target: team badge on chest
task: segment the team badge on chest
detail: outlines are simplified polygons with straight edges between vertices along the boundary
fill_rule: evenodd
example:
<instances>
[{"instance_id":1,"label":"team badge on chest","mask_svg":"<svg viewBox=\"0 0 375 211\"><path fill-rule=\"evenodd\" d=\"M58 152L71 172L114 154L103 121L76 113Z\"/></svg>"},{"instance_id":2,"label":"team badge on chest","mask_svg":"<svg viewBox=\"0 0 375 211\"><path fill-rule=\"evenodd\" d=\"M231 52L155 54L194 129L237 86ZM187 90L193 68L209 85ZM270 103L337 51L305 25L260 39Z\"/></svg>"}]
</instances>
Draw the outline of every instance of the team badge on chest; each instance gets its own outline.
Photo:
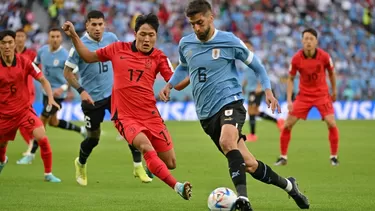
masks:
<instances>
[{"instance_id":1,"label":"team badge on chest","mask_svg":"<svg viewBox=\"0 0 375 211\"><path fill-rule=\"evenodd\" d=\"M54 67L55 66L58 66L59 64L59 60L57 59L56 58L53 62Z\"/></svg>"},{"instance_id":2,"label":"team badge on chest","mask_svg":"<svg viewBox=\"0 0 375 211\"><path fill-rule=\"evenodd\" d=\"M220 55L220 49L213 49L212 52L212 58L214 59L218 59Z\"/></svg>"},{"instance_id":3,"label":"team badge on chest","mask_svg":"<svg viewBox=\"0 0 375 211\"><path fill-rule=\"evenodd\" d=\"M152 60L150 59L146 59L145 64L145 68L147 69L151 69L152 65Z\"/></svg>"}]
</instances>

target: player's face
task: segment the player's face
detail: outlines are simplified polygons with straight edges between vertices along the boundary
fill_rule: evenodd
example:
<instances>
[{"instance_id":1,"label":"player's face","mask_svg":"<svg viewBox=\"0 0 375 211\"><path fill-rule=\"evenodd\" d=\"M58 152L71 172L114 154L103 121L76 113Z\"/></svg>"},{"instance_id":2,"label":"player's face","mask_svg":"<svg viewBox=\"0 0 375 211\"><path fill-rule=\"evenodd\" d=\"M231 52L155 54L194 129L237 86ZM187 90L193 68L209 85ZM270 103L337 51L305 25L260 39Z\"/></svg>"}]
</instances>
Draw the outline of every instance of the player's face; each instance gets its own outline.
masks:
<instances>
[{"instance_id":1,"label":"player's face","mask_svg":"<svg viewBox=\"0 0 375 211\"><path fill-rule=\"evenodd\" d=\"M15 42L17 46L24 46L26 41L26 37L27 38L25 33L23 32L18 32L16 33Z\"/></svg>"},{"instance_id":2,"label":"player's face","mask_svg":"<svg viewBox=\"0 0 375 211\"><path fill-rule=\"evenodd\" d=\"M302 38L303 48L306 50L311 51L309 50L314 50L317 46L317 38L312 34L308 32L304 33Z\"/></svg>"},{"instance_id":3,"label":"player's face","mask_svg":"<svg viewBox=\"0 0 375 211\"><path fill-rule=\"evenodd\" d=\"M60 31L50 31L49 34L49 40L48 38L49 45L53 48L51 49L56 49L61 46L62 40L62 35Z\"/></svg>"},{"instance_id":4,"label":"player's face","mask_svg":"<svg viewBox=\"0 0 375 211\"><path fill-rule=\"evenodd\" d=\"M104 19L102 18L94 19L96 18L91 18L90 20L86 22L86 29L90 37L97 41L100 41L102 38L104 31L105 26Z\"/></svg>"},{"instance_id":5,"label":"player's face","mask_svg":"<svg viewBox=\"0 0 375 211\"><path fill-rule=\"evenodd\" d=\"M1 55L6 56L12 56L14 54L15 48L15 41L13 37L9 36L5 36L0 42L0 51Z\"/></svg>"},{"instance_id":6,"label":"player's face","mask_svg":"<svg viewBox=\"0 0 375 211\"><path fill-rule=\"evenodd\" d=\"M136 48L140 51L144 53L147 53L151 51L155 44L157 39L157 34L154 28L148 24L143 24L135 34L136 40Z\"/></svg>"},{"instance_id":7,"label":"player's face","mask_svg":"<svg viewBox=\"0 0 375 211\"><path fill-rule=\"evenodd\" d=\"M213 17L212 13L208 12L206 14L200 13L197 14L191 17L189 17L189 21L195 33L199 40L203 41L207 41L213 22Z\"/></svg>"}]
</instances>

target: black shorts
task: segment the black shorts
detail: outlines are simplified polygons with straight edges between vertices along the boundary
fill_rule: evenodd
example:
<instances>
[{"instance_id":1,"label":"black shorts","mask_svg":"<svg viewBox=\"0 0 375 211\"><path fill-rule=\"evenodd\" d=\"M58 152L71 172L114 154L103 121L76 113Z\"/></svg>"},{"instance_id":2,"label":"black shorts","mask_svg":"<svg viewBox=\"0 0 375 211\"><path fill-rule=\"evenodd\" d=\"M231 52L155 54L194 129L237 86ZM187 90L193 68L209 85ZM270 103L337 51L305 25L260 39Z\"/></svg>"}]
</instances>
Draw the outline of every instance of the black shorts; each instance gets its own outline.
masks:
<instances>
[{"instance_id":1,"label":"black shorts","mask_svg":"<svg viewBox=\"0 0 375 211\"><path fill-rule=\"evenodd\" d=\"M233 125L238 129L239 139L244 138L246 141L246 137L241 133L246 117L246 110L243 105L243 101L242 100L236 101L226 105L218 112L213 116L207 119L200 121L202 127L207 135L209 135L219 150L223 153L219 142L221 134L221 129L224 124L228 124Z\"/></svg>"},{"instance_id":2,"label":"black shorts","mask_svg":"<svg viewBox=\"0 0 375 211\"><path fill-rule=\"evenodd\" d=\"M47 118L57 113L58 109L56 106L52 106L52 109L49 111L47 111L48 100L48 96L44 95L43 96L43 107L42 116L46 117ZM65 99L55 98L54 99L56 102L60 107L61 110L62 107L62 103L64 100Z\"/></svg>"},{"instance_id":3,"label":"black shorts","mask_svg":"<svg viewBox=\"0 0 375 211\"><path fill-rule=\"evenodd\" d=\"M110 113L111 103L111 97L109 97L102 100L98 101L95 102L95 106L83 101L81 105L83 113L84 113L85 117L84 116L85 126L88 131L96 131L99 127L100 129L100 124L103 122L105 114L105 110L108 110Z\"/></svg>"},{"instance_id":4,"label":"black shorts","mask_svg":"<svg viewBox=\"0 0 375 211\"><path fill-rule=\"evenodd\" d=\"M262 99L265 93L264 92L264 91L260 92L250 92L248 98L248 104L249 106L252 105L260 106L261 102Z\"/></svg>"}]
</instances>

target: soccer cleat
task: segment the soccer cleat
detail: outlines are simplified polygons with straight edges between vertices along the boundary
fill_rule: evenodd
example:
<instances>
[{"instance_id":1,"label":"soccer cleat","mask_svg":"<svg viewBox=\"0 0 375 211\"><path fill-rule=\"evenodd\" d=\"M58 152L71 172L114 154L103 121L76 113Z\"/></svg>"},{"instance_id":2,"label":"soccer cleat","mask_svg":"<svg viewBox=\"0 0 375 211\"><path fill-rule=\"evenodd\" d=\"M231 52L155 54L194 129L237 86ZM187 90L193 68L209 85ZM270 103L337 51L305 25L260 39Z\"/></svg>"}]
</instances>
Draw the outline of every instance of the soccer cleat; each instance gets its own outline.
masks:
<instances>
[{"instance_id":1,"label":"soccer cleat","mask_svg":"<svg viewBox=\"0 0 375 211\"><path fill-rule=\"evenodd\" d=\"M337 157L333 157L331 158L330 159L331 165L334 166L338 166L339 165L339 161L338 161Z\"/></svg>"},{"instance_id":2,"label":"soccer cleat","mask_svg":"<svg viewBox=\"0 0 375 211\"><path fill-rule=\"evenodd\" d=\"M285 120L280 118L280 119L277 120L277 126L280 131L281 133L284 127Z\"/></svg>"},{"instance_id":3,"label":"soccer cleat","mask_svg":"<svg viewBox=\"0 0 375 211\"><path fill-rule=\"evenodd\" d=\"M6 155L5 160L2 164L0 161L0 174L7 163L8 162L8 158Z\"/></svg>"},{"instance_id":4,"label":"soccer cleat","mask_svg":"<svg viewBox=\"0 0 375 211\"><path fill-rule=\"evenodd\" d=\"M144 183L150 183L152 180L147 174L145 170L141 164L140 166L138 166L134 167L133 173L134 177L138 178Z\"/></svg>"},{"instance_id":5,"label":"soccer cleat","mask_svg":"<svg viewBox=\"0 0 375 211\"><path fill-rule=\"evenodd\" d=\"M83 186L87 186L87 171L86 164L82 165L83 164L79 163L79 158L77 157L74 162L76 171L76 180L79 185Z\"/></svg>"},{"instance_id":6,"label":"soccer cleat","mask_svg":"<svg viewBox=\"0 0 375 211\"><path fill-rule=\"evenodd\" d=\"M257 136L254 134L249 134L246 136L246 140L249 142L253 142L257 141Z\"/></svg>"},{"instance_id":7,"label":"soccer cleat","mask_svg":"<svg viewBox=\"0 0 375 211\"><path fill-rule=\"evenodd\" d=\"M291 177L286 178L292 183L292 190L288 193L290 197L292 197L300 209L309 209L309 205L310 205L307 197L300 192L298 188L298 185L295 178Z\"/></svg>"},{"instance_id":8,"label":"soccer cleat","mask_svg":"<svg viewBox=\"0 0 375 211\"><path fill-rule=\"evenodd\" d=\"M276 166L287 165L287 159L283 158L284 157L279 157L275 163L273 164Z\"/></svg>"},{"instance_id":9,"label":"soccer cleat","mask_svg":"<svg viewBox=\"0 0 375 211\"><path fill-rule=\"evenodd\" d=\"M233 205L230 211L236 211L234 210L243 211L253 211L253 208L252 210L251 205L247 197L241 196L239 196Z\"/></svg>"},{"instance_id":10,"label":"soccer cleat","mask_svg":"<svg viewBox=\"0 0 375 211\"><path fill-rule=\"evenodd\" d=\"M25 165L32 164L33 159L34 161L35 155L36 154L28 154L26 155L22 158L16 162L17 164L21 165Z\"/></svg>"},{"instance_id":11,"label":"soccer cleat","mask_svg":"<svg viewBox=\"0 0 375 211\"><path fill-rule=\"evenodd\" d=\"M147 175L148 175L148 177L152 179L153 177L154 179L154 174L149 170L147 166L145 166L145 170Z\"/></svg>"},{"instance_id":12,"label":"soccer cleat","mask_svg":"<svg viewBox=\"0 0 375 211\"><path fill-rule=\"evenodd\" d=\"M181 183L177 182L174 188L177 193L183 198L186 200L190 200L190 199L192 196L192 186L189 182Z\"/></svg>"},{"instance_id":13,"label":"soccer cleat","mask_svg":"<svg viewBox=\"0 0 375 211\"><path fill-rule=\"evenodd\" d=\"M80 134L84 137L82 138L87 138L87 131L85 127L86 126L81 126L80 129L81 129Z\"/></svg>"},{"instance_id":14,"label":"soccer cleat","mask_svg":"<svg viewBox=\"0 0 375 211\"><path fill-rule=\"evenodd\" d=\"M44 176L44 180L47 182L57 183L61 182L61 179L60 179L56 177L51 173L52 174L48 174Z\"/></svg>"}]
</instances>

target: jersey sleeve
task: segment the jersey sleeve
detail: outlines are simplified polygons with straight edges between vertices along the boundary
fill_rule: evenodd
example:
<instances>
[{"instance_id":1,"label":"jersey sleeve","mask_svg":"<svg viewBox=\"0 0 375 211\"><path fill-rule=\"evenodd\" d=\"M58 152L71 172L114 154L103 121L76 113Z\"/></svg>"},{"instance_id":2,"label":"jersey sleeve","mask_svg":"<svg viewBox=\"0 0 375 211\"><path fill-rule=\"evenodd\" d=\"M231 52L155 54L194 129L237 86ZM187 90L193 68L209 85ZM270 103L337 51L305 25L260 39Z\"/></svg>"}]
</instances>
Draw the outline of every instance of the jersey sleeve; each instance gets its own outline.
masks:
<instances>
[{"instance_id":1,"label":"jersey sleeve","mask_svg":"<svg viewBox=\"0 0 375 211\"><path fill-rule=\"evenodd\" d=\"M325 57L325 69L326 69L331 72L334 71L334 65L332 60L329 54L327 53Z\"/></svg>"},{"instance_id":2,"label":"jersey sleeve","mask_svg":"<svg viewBox=\"0 0 375 211\"><path fill-rule=\"evenodd\" d=\"M119 44L122 44L118 42L115 42L103 48L96 50L96 53L98 57L99 61L103 62L110 61L115 54L116 52L116 50Z\"/></svg>"},{"instance_id":3,"label":"jersey sleeve","mask_svg":"<svg viewBox=\"0 0 375 211\"><path fill-rule=\"evenodd\" d=\"M37 54L33 62L37 65L39 65L41 62L41 56L43 49L43 47L41 48L37 51Z\"/></svg>"},{"instance_id":4,"label":"jersey sleeve","mask_svg":"<svg viewBox=\"0 0 375 211\"><path fill-rule=\"evenodd\" d=\"M243 62L247 65L249 65L252 61L254 57L254 53L249 50L244 43L244 42L237 37L233 35L232 42L231 44L234 48L234 55L235 59L237 59Z\"/></svg>"},{"instance_id":5,"label":"jersey sleeve","mask_svg":"<svg viewBox=\"0 0 375 211\"><path fill-rule=\"evenodd\" d=\"M33 78L37 80L41 78L43 75L42 71L41 71L35 63L30 61L31 60L27 60L25 61L26 65L26 68L25 68L27 72L27 74L32 76Z\"/></svg>"},{"instance_id":6,"label":"jersey sleeve","mask_svg":"<svg viewBox=\"0 0 375 211\"><path fill-rule=\"evenodd\" d=\"M179 65L185 67L187 67L187 63L186 58L185 58L183 53L182 50L182 45L183 39L181 39L178 47L179 51Z\"/></svg>"},{"instance_id":7,"label":"jersey sleeve","mask_svg":"<svg viewBox=\"0 0 375 211\"><path fill-rule=\"evenodd\" d=\"M289 75L294 76L296 75L298 69L297 68L298 60L296 56L293 56L293 57L290 63L289 70Z\"/></svg>"},{"instance_id":8,"label":"jersey sleeve","mask_svg":"<svg viewBox=\"0 0 375 211\"><path fill-rule=\"evenodd\" d=\"M74 47L72 47L69 52L68 58L65 63L65 65L73 69L73 70L78 66L80 59L80 58Z\"/></svg>"},{"instance_id":9,"label":"jersey sleeve","mask_svg":"<svg viewBox=\"0 0 375 211\"><path fill-rule=\"evenodd\" d=\"M174 70L172 65L169 59L163 54L159 57L159 63L157 68L157 72L161 72L160 73L166 82L168 82L172 76Z\"/></svg>"}]
</instances>

